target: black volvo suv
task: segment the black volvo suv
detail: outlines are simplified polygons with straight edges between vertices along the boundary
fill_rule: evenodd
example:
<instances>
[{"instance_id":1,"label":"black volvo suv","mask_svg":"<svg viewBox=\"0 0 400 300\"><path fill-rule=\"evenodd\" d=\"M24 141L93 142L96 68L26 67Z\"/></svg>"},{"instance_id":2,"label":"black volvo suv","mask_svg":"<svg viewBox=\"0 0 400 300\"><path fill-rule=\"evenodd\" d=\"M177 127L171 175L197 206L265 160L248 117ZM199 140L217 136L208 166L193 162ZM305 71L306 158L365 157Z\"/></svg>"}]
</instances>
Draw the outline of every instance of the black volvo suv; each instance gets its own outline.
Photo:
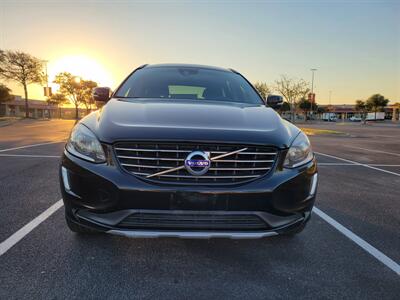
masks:
<instances>
[{"instance_id":1,"label":"black volvo suv","mask_svg":"<svg viewBox=\"0 0 400 300\"><path fill-rule=\"evenodd\" d=\"M73 129L64 151L60 168L60 182L65 208L67 225L74 232L104 232L132 237L237 238L258 238L281 234L294 234L301 231L310 217L317 189L317 165L307 136L295 126L284 120L274 111L282 102L281 96L269 96L266 103L249 82L235 70L196 65L164 65L145 65L134 70L112 95L109 88L96 88L93 93L94 101L106 103L101 109L83 118Z\"/></svg>"}]
</instances>

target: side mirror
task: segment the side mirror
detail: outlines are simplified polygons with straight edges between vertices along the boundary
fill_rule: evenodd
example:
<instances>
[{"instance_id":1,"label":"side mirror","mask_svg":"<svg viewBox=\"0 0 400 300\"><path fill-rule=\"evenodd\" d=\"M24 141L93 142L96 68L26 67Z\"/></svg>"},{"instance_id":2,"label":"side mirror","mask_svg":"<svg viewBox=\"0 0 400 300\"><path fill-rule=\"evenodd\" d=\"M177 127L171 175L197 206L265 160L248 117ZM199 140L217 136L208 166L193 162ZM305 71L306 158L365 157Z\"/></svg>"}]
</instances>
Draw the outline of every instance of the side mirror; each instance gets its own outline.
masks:
<instances>
[{"instance_id":1,"label":"side mirror","mask_svg":"<svg viewBox=\"0 0 400 300\"><path fill-rule=\"evenodd\" d=\"M111 89L107 87L97 87L93 89L92 94L93 100L97 102L102 102L107 103L110 98L111 93Z\"/></svg>"},{"instance_id":2,"label":"side mirror","mask_svg":"<svg viewBox=\"0 0 400 300\"><path fill-rule=\"evenodd\" d=\"M283 102L283 97L278 95L269 95L267 98L267 105L272 108L274 109L278 109L282 106Z\"/></svg>"}]
</instances>

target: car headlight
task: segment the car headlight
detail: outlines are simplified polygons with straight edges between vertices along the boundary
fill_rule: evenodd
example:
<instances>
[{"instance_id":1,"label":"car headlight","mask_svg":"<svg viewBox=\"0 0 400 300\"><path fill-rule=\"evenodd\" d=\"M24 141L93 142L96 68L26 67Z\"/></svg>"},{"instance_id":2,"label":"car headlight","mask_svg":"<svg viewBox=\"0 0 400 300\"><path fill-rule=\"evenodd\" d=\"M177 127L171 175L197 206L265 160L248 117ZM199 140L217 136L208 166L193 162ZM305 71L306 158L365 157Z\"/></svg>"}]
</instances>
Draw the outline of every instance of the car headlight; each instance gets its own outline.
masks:
<instances>
[{"instance_id":1,"label":"car headlight","mask_svg":"<svg viewBox=\"0 0 400 300\"><path fill-rule=\"evenodd\" d=\"M94 134L85 126L81 124L77 124L73 129L70 136L66 146L67 151L74 155L78 157L92 162L99 163L105 162L106 158L102 147L100 143Z\"/></svg>"},{"instance_id":2,"label":"car headlight","mask_svg":"<svg viewBox=\"0 0 400 300\"><path fill-rule=\"evenodd\" d=\"M294 168L300 166L309 162L313 159L314 155L312 151L310 143L306 135L302 131L295 139L289 149L286 155L285 161L283 166L287 168Z\"/></svg>"}]
</instances>

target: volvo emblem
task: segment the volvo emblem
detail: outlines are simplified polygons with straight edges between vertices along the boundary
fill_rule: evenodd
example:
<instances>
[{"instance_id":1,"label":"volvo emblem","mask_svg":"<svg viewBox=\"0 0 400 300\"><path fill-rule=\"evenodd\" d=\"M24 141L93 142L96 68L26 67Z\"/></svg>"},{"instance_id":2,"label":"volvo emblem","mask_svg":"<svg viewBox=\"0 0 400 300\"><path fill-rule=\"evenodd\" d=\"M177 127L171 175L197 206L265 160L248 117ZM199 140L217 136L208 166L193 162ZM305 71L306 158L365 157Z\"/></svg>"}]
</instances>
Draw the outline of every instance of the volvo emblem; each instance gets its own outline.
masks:
<instances>
[{"instance_id":1,"label":"volvo emblem","mask_svg":"<svg viewBox=\"0 0 400 300\"><path fill-rule=\"evenodd\" d=\"M205 174L209 169L211 165L210 154L209 152L197 151L193 151L186 157L184 165L187 171L191 174L195 176L200 176Z\"/></svg>"}]
</instances>

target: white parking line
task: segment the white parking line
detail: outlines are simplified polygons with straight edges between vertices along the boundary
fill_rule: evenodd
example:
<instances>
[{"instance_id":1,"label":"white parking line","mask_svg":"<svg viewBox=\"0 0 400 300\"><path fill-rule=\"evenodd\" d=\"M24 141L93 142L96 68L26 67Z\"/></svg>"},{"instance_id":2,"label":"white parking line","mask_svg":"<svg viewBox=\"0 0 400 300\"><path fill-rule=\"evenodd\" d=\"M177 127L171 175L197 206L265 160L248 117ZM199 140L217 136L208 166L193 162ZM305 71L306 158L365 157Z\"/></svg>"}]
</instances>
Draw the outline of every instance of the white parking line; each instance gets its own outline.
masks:
<instances>
[{"instance_id":1,"label":"white parking line","mask_svg":"<svg viewBox=\"0 0 400 300\"><path fill-rule=\"evenodd\" d=\"M346 159L331 155L319 152L314 152L317 154L332 158L350 163L372 169L379 171L397 176L399 176L400 178L400 174L398 173L382 169L366 164L361 163L354 161Z\"/></svg>"},{"instance_id":2,"label":"white parking line","mask_svg":"<svg viewBox=\"0 0 400 300\"><path fill-rule=\"evenodd\" d=\"M313 212L344 235L374 257L392 270L400 276L400 265L387 256L367 242L339 223L316 207L314 207Z\"/></svg>"},{"instance_id":3,"label":"white parking line","mask_svg":"<svg viewBox=\"0 0 400 300\"><path fill-rule=\"evenodd\" d=\"M38 216L32 220L0 244L0 257L4 254L12 247L16 244L28 234L35 228L48 218L61 207L63 206L62 198L51 206Z\"/></svg>"},{"instance_id":4,"label":"white parking line","mask_svg":"<svg viewBox=\"0 0 400 300\"><path fill-rule=\"evenodd\" d=\"M3 152L15 150L28 148L40 146L45 145L59 143L63 143L66 141L54 141L52 142L48 142L44 143L34 144L22 146L16 147L5 149L0 149L0 152Z\"/></svg>"},{"instance_id":5,"label":"white parking line","mask_svg":"<svg viewBox=\"0 0 400 300\"><path fill-rule=\"evenodd\" d=\"M363 165L351 163L318 163L318 166L363 166ZM367 164L368 166L385 167L400 167L400 164ZM0 155L1 157L1 153Z\"/></svg>"},{"instance_id":6,"label":"white parking line","mask_svg":"<svg viewBox=\"0 0 400 300\"><path fill-rule=\"evenodd\" d=\"M50 155L31 155L25 154L27 155L17 154L0 154L0 157L24 157L41 158L60 158L60 156Z\"/></svg>"},{"instance_id":7,"label":"white parking line","mask_svg":"<svg viewBox=\"0 0 400 300\"><path fill-rule=\"evenodd\" d=\"M400 156L400 153L386 152L388 151L376 150L370 149L359 147L354 146L344 145L344 147L357 149L373 152L387 154L396 156Z\"/></svg>"},{"instance_id":8,"label":"white parking line","mask_svg":"<svg viewBox=\"0 0 400 300\"><path fill-rule=\"evenodd\" d=\"M382 135L374 135L374 137L378 137L393 138L398 138L398 136L394 136Z\"/></svg>"}]
</instances>

